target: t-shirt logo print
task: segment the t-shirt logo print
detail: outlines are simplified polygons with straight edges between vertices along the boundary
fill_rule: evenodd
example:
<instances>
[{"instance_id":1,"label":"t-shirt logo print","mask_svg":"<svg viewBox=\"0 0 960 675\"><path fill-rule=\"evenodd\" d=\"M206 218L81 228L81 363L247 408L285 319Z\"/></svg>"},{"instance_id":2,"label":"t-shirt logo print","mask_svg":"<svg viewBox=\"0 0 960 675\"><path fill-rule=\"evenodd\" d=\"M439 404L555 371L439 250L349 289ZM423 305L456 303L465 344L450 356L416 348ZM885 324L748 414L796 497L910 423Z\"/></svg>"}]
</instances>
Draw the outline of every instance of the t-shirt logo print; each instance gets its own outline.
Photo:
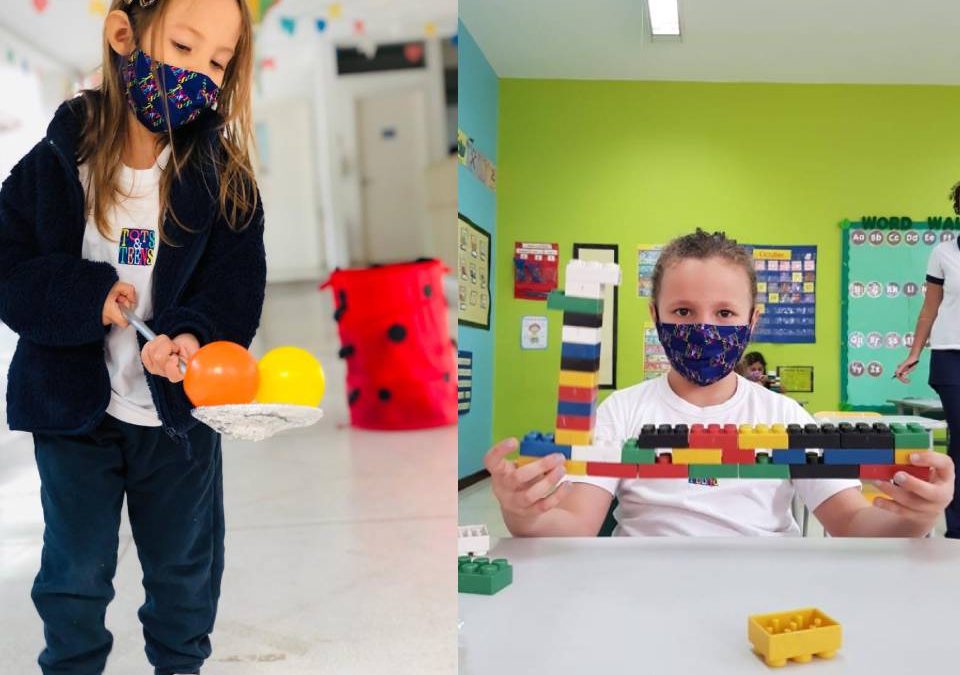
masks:
<instances>
[{"instance_id":1,"label":"t-shirt logo print","mask_svg":"<svg viewBox=\"0 0 960 675\"><path fill-rule=\"evenodd\" d=\"M120 235L118 257L118 264L122 265L143 266L153 265L156 254L156 231L151 229L131 228L122 228Z\"/></svg>"}]
</instances>

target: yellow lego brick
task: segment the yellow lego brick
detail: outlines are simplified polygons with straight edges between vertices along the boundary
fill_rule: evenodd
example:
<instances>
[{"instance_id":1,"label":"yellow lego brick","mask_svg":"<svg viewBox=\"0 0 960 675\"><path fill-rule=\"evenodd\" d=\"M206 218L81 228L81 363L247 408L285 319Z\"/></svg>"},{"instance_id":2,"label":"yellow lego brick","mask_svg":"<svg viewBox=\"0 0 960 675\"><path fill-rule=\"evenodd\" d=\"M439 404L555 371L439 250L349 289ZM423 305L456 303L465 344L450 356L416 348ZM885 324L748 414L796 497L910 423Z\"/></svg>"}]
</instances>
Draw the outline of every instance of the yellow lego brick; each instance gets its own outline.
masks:
<instances>
[{"instance_id":1,"label":"yellow lego brick","mask_svg":"<svg viewBox=\"0 0 960 675\"><path fill-rule=\"evenodd\" d=\"M899 465L904 464L908 465L911 464L909 457L914 453L923 452L922 450L912 449L904 449L902 450L894 450L895 458L894 463Z\"/></svg>"},{"instance_id":2,"label":"yellow lego brick","mask_svg":"<svg viewBox=\"0 0 960 675\"><path fill-rule=\"evenodd\" d=\"M785 666L788 658L800 663L809 662L814 655L823 658L832 658L842 643L842 629L840 624L816 608L807 608L762 615L748 616L748 638L755 652L763 657L767 665L773 667Z\"/></svg>"},{"instance_id":3,"label":"yellow lego brick","mask_svg":"<svg viewBox=\"0 0 960 675\"><path fill-rule=\"evenodd\" d=\"M673 464L722 464L722 450L718 449L696 449L676 448L672 450Z\"/></svg>"},{"instance_id":4,"label":"yellow lego brick","mask_svg":"<svg viewBox=\"0 0 960 675\"><path fill-rule=\"evenodd\" d=\"M521 455L516 457L516 465L518 468L542 458L539 457L525 456Z\"/></svg>"},{"instance_id":5,"label":"yellow lego brick","mask_svg":"<svg viewBox=\"0 0 960 675\"><path fill-rule=\"evenodd\" d=\"M569 460L564 462L564 465L567 475L587 475L587 462L583 461L577 461Z\"/></svg>"},{"instance_id":6,"label":"yellow lego brick","mask_svg":"<svg viewBox=\"0 0 960 675\"><path fill-rule=\"evenodd\" d=\"M583 431L564 429L557 429L555 435L555 443L558 445L574 445L587 446L593 444L593 431Z\"/></svg>"},{"instance_id":7,"label":"yellow lego brick","mask_svg":"<svg viewBox=\"0 0 960 675\"><path fill-rule=\"evenodd\" d=\"M784 424L775 424L771 426L761 424L755 425L740 425L738 432L738 444L741 449L789 449L789 438Z\"/></svg>"},{"instance_id":8,"label":"yellow lego brick","mask_svg":"<svg viewBox=\"0 0 960 675\"><path fill-rule=\"evenodd\" d=\"M588 388L597 388L599 385L599 372L585 372L561 370L559 376L559 386L566 386Z\"/></svg>"}]
</instances>

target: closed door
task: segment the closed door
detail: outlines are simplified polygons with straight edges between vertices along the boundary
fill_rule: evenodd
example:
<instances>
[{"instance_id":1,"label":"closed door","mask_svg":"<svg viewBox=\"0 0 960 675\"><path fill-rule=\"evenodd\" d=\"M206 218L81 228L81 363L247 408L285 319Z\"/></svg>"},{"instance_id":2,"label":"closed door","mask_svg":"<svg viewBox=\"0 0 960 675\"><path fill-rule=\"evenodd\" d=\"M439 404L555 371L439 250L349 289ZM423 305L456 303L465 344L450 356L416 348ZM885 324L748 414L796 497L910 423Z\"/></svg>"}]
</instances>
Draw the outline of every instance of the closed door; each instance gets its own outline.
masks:
<instances>
[{"instance_id":1,"label":"closed door","mask_svg":"<svg viewBox=\"0 0 960 675\"><path fill-rule=\"evenodd\" d=\"M361 188L364 230L364 242L367 261L373 263L407 261L426 255L428 222L425 199L425 174L427 147L424 92L420 89L410 89L361 98L358 102L357 122L361 169Z\"/></svg>"}]
</instances>

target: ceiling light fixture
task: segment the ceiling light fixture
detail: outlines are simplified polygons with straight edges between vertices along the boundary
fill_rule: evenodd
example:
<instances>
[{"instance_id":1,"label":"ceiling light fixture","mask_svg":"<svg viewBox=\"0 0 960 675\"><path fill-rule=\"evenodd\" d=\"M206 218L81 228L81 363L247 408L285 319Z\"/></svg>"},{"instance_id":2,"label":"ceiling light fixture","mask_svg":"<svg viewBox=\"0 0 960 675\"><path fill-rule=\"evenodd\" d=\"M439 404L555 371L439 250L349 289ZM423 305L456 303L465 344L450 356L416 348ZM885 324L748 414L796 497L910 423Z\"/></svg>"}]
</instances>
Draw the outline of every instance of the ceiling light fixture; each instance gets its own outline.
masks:
<instances>
[{"instance_id":1,"label":"ceiling light fixture","mask_svg":"<svg viewBox=\"0 0 960 675\"><path fill-rule=\"evenodd\" d=\"M648 10L652 35L655 37L664 36L679 37L681 33L680 28L678 0L647 0Z\"/></svg>"}]
</instances>

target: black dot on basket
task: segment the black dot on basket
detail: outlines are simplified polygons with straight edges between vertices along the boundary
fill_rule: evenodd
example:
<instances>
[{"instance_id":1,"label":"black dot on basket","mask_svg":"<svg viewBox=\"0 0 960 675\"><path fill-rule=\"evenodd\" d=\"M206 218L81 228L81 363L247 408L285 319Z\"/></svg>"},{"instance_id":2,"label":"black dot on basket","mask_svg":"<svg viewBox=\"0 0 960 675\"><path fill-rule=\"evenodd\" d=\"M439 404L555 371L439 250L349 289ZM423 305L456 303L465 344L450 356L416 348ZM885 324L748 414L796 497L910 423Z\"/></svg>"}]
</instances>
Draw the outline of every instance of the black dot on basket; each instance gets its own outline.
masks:
<instances>
[{"instance_id":1,"label":"black dot on basket","mask_svg":"<svg viewBox=\"0 0 960 675\"><path fill-rule=\"evenodd\" d=\"M432 285L427 284L424 288L424 295L427 297L431 297L433 292L433 290Z\"/></svg>"},{"instance_id":2,"label":"black dot on basket","mask_svg":"<svg viewBox=\"0 0 960 675\"><path fill-rule=\"evenodd\" d=\"M360 397L360 389L355 389L350 392L348 399L349 405L354 405Z\"/></svg>"},{"instance_id":3,"label":"black dot on basket","mask_svg":"<svg viewBox=\"0 0 960 675\"><path fill-rule=\"evenodd\" d=\"M389 328L387 333L390 340L394 342L402 342L406 338L407 332L405 327L399 324L394 324Z\"/></svg>"},{"instance_id":4,"label":"black dot on basket","mask_svg":"<svg viewBox=\"0 0 960 675\"><path fill-rule=\"evenodd\" d=\"M379 399L382 401L386 401L390 400L391 396L391 392L386 389L380 389L378 393Z\"/></svg>"},{"instance_id":5,"label":"black dot on basket","mask_svg":"<svg viewBox=\"0 0 960 675\"><path fill-rule=\"evenodd\" d=\"M353 345L348 345L341 348L338 353L339 358L344 359L348 358L354 354L356 350Z\"/></svg>"},{"instance_id":6,"label":"black dot on basket","mask_svg":"<svg viewBox=\"0 0 960 675\"><path fill-rule=\"evenodd\" d=\"M449 372L443 374L443 378L444 382L450 382L451 376Z\"/></svg>"}]
</instances>

